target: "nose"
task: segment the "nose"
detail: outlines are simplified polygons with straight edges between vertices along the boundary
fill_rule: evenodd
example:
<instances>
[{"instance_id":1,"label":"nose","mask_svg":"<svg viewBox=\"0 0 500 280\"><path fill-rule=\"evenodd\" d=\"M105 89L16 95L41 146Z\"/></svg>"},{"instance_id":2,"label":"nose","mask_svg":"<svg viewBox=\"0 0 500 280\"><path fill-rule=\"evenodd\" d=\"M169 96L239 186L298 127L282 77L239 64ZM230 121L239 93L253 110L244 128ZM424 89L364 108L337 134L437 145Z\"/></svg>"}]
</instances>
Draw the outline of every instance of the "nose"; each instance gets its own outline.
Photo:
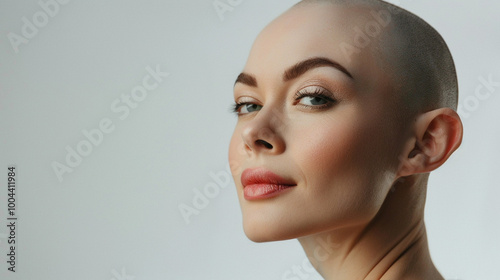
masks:
<instances>
[{"instance_id":1,"label":"nose","mask_svg":"<svg viewBox=\"0 0 500 280\"><path fill-rule=\"evenodd\" d=\"M285 151L285 142L281 134L282 129L285 124L281 113L277 109L270 110L266 110L265 106L264 108L260 110L254 118L247 123L242 132L242 136L245 146L245 151L248 153L256 153L279 154Z\"/></svg>"}]
</instances>

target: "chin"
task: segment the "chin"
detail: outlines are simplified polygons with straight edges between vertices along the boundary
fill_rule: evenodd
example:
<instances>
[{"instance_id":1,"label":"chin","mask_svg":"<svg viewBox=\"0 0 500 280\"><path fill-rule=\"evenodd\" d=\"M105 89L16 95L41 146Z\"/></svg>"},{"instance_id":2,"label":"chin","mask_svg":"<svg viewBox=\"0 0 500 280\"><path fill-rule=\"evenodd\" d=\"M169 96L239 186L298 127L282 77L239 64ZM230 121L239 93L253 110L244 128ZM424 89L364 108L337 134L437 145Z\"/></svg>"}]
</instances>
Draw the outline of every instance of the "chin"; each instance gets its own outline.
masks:
<instances>
[{"instance_id":1,"label":"chin","mask_svg":"<svg viewBox=\"0 0 500 280\"><path fill-rule=\"evenodd\" d=\"M292 237L287 234L283 232L275 231L274 230L267 227L261 228L255 228L247 229L247 227L244 227L244 231L248 239L254 242L259 243L286 240L296 238L292 236Z\"/></svg>"},{"instance_id":2,"label":"chin","mask_svg":"<svg viewBox=\"0 0 500 280\"><path fill-rule=\"evenodd\" d=\"M285 219L271 220L266 220L261 217L245 217L243 220L243 227L246 237L254 242L260 243L265 242L289 240L301 237L311 233L311 228L308 228L303 225L295 224L291 221Z\"/></svg>"}]
</instances>

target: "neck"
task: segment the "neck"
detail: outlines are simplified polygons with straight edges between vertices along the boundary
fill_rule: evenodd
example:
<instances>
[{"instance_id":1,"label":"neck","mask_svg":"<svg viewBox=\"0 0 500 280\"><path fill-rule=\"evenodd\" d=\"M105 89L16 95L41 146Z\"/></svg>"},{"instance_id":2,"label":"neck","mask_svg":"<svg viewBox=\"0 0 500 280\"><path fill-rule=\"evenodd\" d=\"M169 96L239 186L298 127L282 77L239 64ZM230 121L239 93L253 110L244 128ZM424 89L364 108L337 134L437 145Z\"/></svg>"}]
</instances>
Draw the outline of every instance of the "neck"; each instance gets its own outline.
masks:
<instances>
[{"instance_id":1,"label":"neck","mask_svg":"<svg viewBox=\"0 0 500 280\"><path fill-rule=\"evenodd\" d=\"M319 273L326 279L339 279L343 280L358 279L371 280L414 279L439 280L443 279L431 261L423 218L423 210L425 202L426 176L421 176L399 182L389 194L376 216L366 224L327 231L299 238L299 241L303 247L310 261Z\"/></svg>"}]
</instances>

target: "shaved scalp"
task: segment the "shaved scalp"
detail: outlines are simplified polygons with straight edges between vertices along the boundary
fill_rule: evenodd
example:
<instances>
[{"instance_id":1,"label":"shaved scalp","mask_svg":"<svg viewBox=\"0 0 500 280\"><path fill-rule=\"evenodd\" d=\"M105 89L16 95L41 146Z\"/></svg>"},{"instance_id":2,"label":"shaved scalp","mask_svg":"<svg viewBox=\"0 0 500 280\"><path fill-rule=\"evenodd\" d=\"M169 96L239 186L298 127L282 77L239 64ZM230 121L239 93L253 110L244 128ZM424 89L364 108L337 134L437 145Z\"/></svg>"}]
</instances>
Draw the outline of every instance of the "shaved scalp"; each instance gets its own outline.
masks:
<instances>
[{"instance_id":1,"label":"shaved scalp","mask_svg":"<svg viewBox=\"0 0 500 280\"><path fill-rule=\"evenodd\" d=\"M379 64L393 77L395 89L400 95L403 108L407 117L412 117L418 114L439 108L446 107L456 110L458 101L458 85L456 71L452 56L444 40L438 32L426 22L412 13L389 3L379 0L303 0L295 5L294 8L313 4L326 3L348 7L365 7L376 12L385 11L390 17L390 23L377 38L379 45L376 49L378 56L383 62Z\"/></svg>"}]
</instances>

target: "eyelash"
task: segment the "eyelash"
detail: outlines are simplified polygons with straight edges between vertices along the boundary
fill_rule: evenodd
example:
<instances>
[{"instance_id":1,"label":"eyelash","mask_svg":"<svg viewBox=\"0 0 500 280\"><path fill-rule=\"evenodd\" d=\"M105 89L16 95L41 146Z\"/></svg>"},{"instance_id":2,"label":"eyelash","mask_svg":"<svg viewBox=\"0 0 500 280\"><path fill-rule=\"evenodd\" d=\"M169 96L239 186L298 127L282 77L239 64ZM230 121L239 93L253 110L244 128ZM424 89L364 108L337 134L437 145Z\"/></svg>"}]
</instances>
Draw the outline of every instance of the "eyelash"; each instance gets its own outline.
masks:
<instances>
[{"instance_id":1,"label":"eyelash","mask_svg":"<svg viewBox=\"0 0 500 280\"><path fill-rule=\"evenodd\" d=\"M307 90L303 90L296 93L293 100L298 101L305 97L318 97L323 99L329 102L326 104L314 106L302 104L297 104L310 110L319 110L327 108L335 104L337 101L332 95L332 94L322 88L316 87L314 91ZM249 104L255 104L251 102L236 102L231 105L230 111L239 115L238 110L243 106Z\"/></svg>"},{"instance_id":2,"label":"eyelash","mask_svg":"<svg viewBox=\"0 0 500 280\"><path fill-rule=\"evenodd\" d=\"M231 105L230 111L233 113L238 113L238 111L243 105L250 104L247 102L240 102L242 103L234 102L236 103L232 104Z\"/></svg>"},{"instance_id":3,"label":"eyelash","mask_svg":"<svg viewBox=\"0 0 500 280\"><path fill-rule=\"evenodd\" d=\"M231 105L230 111L233 113L237 114L238 116L241 115L238 111L242 106L250 104L256 104L253 102L235 102L235 103Z\"/></svg>"},{"instance_id":4,"label":"eyelash","mask_svg":"<svg viewBox=\"0 0 500 280\"><path fill-rule=\"evenodd\" d=\"M305 108L313 110L317 110L324 109L330 107L336 103L338 101L332 96L334 95L324 89L319 87L315 87L314 91L307 90L303 90L296 93L294 97L295 101L299 101L301 99L305 97L316 97L321 98L327 101L328 103L321 105L314 106L302 104L297 104Z\"/></svg>"}]
</instances>

